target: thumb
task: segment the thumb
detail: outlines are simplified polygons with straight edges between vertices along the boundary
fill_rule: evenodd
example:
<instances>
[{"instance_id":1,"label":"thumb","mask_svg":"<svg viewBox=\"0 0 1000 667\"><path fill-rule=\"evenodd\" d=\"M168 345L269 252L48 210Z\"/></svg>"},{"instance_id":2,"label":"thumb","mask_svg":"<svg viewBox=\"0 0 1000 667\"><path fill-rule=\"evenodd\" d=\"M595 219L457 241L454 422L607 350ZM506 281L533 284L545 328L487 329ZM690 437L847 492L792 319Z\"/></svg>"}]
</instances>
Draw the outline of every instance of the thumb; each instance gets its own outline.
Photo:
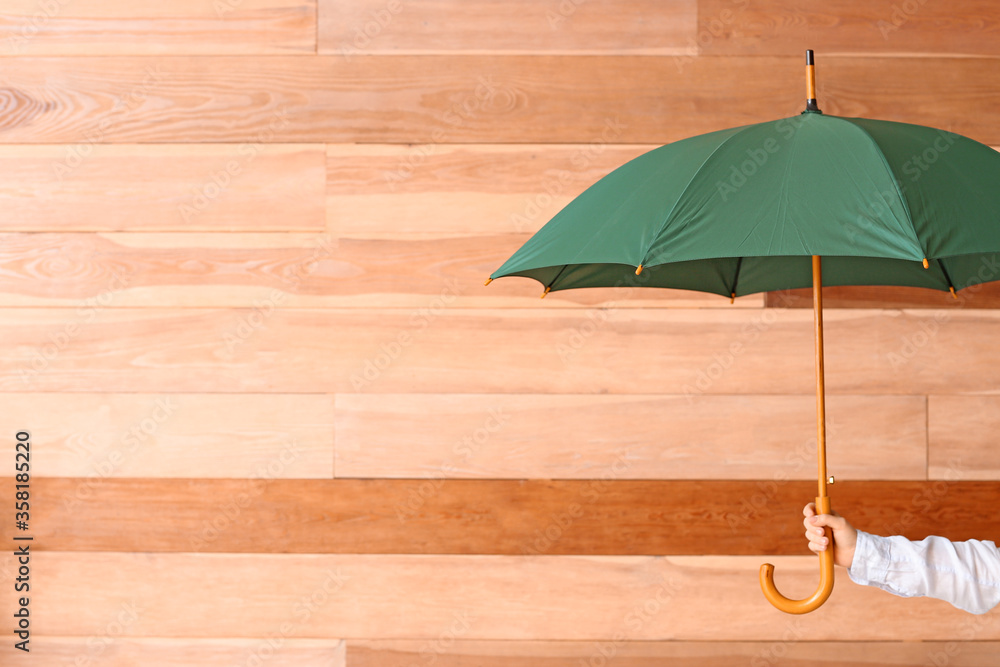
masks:
<instances>
[{"instance_id":1,"label":"thumb","mask_svg":"<svg viewBox=\"0 0 1000 667\"><path fill-rule=\"evenodd\" d=\"M834 514L831 515L823 514L821 515L815 515L809 518L810 523L816 526L828 527L835 531L842 530L846 527L846 520L838 515Z\"/></svg>"}]
</instances>

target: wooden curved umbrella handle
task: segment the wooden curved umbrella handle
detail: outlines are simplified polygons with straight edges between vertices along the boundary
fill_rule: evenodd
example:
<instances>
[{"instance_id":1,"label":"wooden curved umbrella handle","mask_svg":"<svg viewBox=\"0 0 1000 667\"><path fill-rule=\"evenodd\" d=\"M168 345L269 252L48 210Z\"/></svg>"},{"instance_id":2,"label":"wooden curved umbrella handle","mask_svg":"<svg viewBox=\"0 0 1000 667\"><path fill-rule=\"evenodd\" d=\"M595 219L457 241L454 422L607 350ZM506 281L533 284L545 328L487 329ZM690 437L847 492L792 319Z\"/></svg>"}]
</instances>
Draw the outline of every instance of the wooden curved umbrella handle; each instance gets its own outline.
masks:
<instances>
[{"instance_id":1,"label":"wooden curved umbrella handle","mask_svg":"<svg viewBox=\"0 0 1000 667\"><path fill-rule=\"evenodd\" d=\"M817 589L810 597L799 600L790 599L782 595L777 589L773 580L774 565L769 564L763 564L760 569L760 582L764 595L771 604L781 611L792 614L802 614L811 612L818 608L829 598L834 586L834 552L830 528L825 528L826 537L831 540L828 548L819 554L820 570L820 581ZM829 496L816 498L817 514L829 514L831 510Z\"/></svg>"}]
</instances>

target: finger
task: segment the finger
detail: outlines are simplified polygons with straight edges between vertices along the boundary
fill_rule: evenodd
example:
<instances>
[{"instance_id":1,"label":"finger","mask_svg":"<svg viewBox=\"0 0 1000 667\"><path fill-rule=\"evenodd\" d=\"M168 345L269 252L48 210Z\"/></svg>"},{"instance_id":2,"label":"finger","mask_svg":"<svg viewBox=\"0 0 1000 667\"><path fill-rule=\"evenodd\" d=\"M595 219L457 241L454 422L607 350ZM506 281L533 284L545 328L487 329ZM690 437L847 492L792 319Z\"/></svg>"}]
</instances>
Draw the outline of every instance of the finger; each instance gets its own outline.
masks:
<instances>
[{"instance_id":1,"label":"finger","mask_svg":"<svg viewBox=\"0 0 1000 667\"><path fill-rule=\"evenodd\" d=\"M816 515L816 510L815 503L808 503L803 510L803 515L807 518L811 517Z\"/></svg>"}]
</instances>

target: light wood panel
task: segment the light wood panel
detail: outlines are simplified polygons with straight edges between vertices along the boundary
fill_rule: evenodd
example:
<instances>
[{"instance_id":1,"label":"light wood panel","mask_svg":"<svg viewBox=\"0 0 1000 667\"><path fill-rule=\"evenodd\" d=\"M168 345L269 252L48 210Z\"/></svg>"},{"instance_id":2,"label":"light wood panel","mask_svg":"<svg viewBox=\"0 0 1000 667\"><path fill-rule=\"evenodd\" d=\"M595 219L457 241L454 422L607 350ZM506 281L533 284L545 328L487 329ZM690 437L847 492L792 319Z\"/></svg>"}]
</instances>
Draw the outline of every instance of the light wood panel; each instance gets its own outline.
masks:
<instances>
[{"instance_id":1,"label":"light wood panel","mask_svg":"<svg viewBox=\"0 0 1000 667\"><path fill-rule=\"evenodd\" d=\"M324 395L220 394L77 394L11 394L0 403L0 419L15 429L30 430L42 449L32 463L33 477L55 476L80 478L68 496L75 498L87 497L104 478L121 477L242 478L329 478L333 476L333 398ZM0 448L8 460L14 461L15 443L8 438Z\"/></svg>"},{"instance_id":2,"label":"light wood panel","mask_svg":"<svg viewBox=\"0 0 1000 667\"><path fill-rule=\"evenodd\" d=\"M658 146L654 145L631 146L615 144L627 128L612 124L598 128L578 145L458 145L437 143L401 146L378 144L332 145L327 148L328 199L328 223L340 236L370 238L388 234L432 234L458 236L533 233L579 194L615 168Z\"/></svg>"},{"instance_id":3,"label":"light wood panel","mask_svg":"<svg viewBox=\"0 0 1000 667\"><path fill-rule=\"evenodd\" d=\"M604 640L608 639L717 641L720 627L731 641L788 641L790 626L816 642L840 639L907 641L969 639L970 616L938 600L897 598L885 592L841 581L823 612L790 619L766 603L756 583L760 557L552 557L344 555L137 554L39 552L33 555L34 570L45 583L32 598L37 634L96 635L128 603L142 610L121 636L267 638L288 623L286 636L315 638L504 639ZM816 556L774 557L779 585L791 596L815 589ZM995 641L1000 635L997 625L981 621L974 639ZM12 594L6 585L1 595L6 606ZM12 618L1 624L9 634Z\"/></svg>"},{"instance_id":4,"label":"light wood panel","mask_svg":"<svg viewBox=\"0 0 1000 667\"><path fill-rule=\"evenodd\" d=\"M480 308L527 307L543 310L560 307L625 308L676 307L760 307L764 302L761 294L740 298L734 305L719 295L682 290L628 288L562 291L540 301L541 285L531 280L506 280L491 289L483 288L484 278L529 238L529 234L486 236L344 239L327 234L168 233L9 233L0 247L0 305L24 306L125 307L238 307L266 309L270 307L428 308L455 307Z\"/></svg>"},{"instance_id":5,"label":"light wood panel","mask_svg":"<svg viewBox=\"0 0 1000 667\"><path fill-rule=\"evenodd\" d=\"M263 140L274 142L507 143L590 142L610 127L620 143L663 143L718 129L797 115L803 106L802 55L793 57L697 58L685 65L684 57L609 56L605 57L537 56L386 56L369 58L266 56L247 58L219 56L208 63L197 57L74 58L69 62L60 59L24 58L0 78L8 113L0 127L0 138L8 143L79 142L89 133L100 132L104 142L241 142ZM942 127L987 143L1000 143L1000 128L982 108L991 108L1000 96L1000 71L978 58L832 58L826 58L818 92L822 109L831 114L874 117Z\"/></svg>"},{"instance_id":6,"label":"light wood panel","mask_svg":"<svg viewBox=\"0 0 1000 667\"><path fill-rule=\"evenodd\" d=\"M848 54L863 57L878 54L909 55L913 54L1000 55L1000 13L996 4L987 0L964 0L960 6L915 0L911 2L866 2L862 0L831 0L822 4L777 0L699 0L698 47L703 55L737 54L752 55L800 52L807 48L816 49L818 78L825 76L823 69L827 55Z\"/></svg>"},{"instance_id":7,"label":"light wood panel","mask_svg":"<svg viewBox=\"0 0 1000 667\"><path fill-rule=\"evenodd\" d=\"M613 470L587 481L497 480L285 480L256 476L246 479L141 479L39 478L33 482L31 532L37 550L121 552L132 551L258 553L380 553L548 555L553 554L753 555L760 554L794 555L807 553L802 531L802 507L816 496L816 482L786 481L778 475L751 481L632 481L616 479ZM877 534L903 534L915 540L937 533L956 540L998 538L996 523L980 509L996 501L996 482L865 482L840 479L831 492L834 508L863 530ZM13 506L13 484L7 484L0 495ZM2 527L6 538L14 528L12 523Z\"/></svg>"},{"instance_id":8,"label":"light wood panel","mask_svg":"<svg viewBox=\"0 0 1000 667\"><path fill-rule=\"evenodd\" d=\"M7 0L0 15L0 40L6 47L6 55L62 55L207 54L313 53L316 48L316 0L220 0L213 2L198 0L175 0L167 4L150 0L134 0L124 3L95 0L53 0L46 2L27 0Z\"/></svg>"},{"instance_id":9,"label":"light wood panel","mask_svg":"<svg viewBox=\"0 0 1000 667\"><path fill-rule=\"evenodd\" d=\"M998 459L996 442L1000 419L1000 401L991 396L930 396L928 404L928 434L929 444L928 473L931 479L954 480L963 479L1000 480L1000 463Z\"/></svg>"},{"instance_id":10,"label":"light wood panel","mask_svg":"<svg viewBox=\"0 0 1000 667\"><path fill-rule=\"evenodd\" d=\"M277 632L265 637L240 639L161 638L151 637L121 637L119 629L142 612L127 606L110 618L103 632L87 637L31 636L29 654L14 650L9 641L0 645L0 655L5 665L43 667L62 667L66 665L98 665L112 667L175 667L266 664L270 667L345 667L345 643L337 640L288 638Z\"/></svg>"},{"instance_id":11,"label":"light wood panel","mask_svg":"<svg viewBox=\"0 0 1000 667\"><path fill-rule=\"evenodd\" d=\"M574 667L610 664L616 667L651 667L668 664L672 667L735 667L779 665L783 667L923 667L943 660L952 667L992 667L1000 647L999 642L894 642L810 641L793 622L786 637L774 642L740 642L722 641L700 642L634 642L620 641L590 642L511 642L460 640L431 644L427 642L399 640L367 641L354 640L347 644L346 663L348 667L405 667L430 661L440 667Z\"/></svg>"},{"instance_id":12,"label":"light wood panel","mask_svg":"<svg viewBox=\"0 0 1000 667\"><path fill-rule=\"evenodd\" d=\"M341 394L336 399L337 429L336 468L338 477L379 478L594 478L608 475L623 479L815 479L815 398L810 396L715 396L501 395ZM924 479L927 462L925 397L861 396L832 396L827 405L830 471L845 479Z\"/></svg>"},{"instance_id":13,"label":"light wood panel","mask_svg":"<svg viewBox=\"0 0 1000 667\"><path fill-rule=\"evenodd\" d=\"M388 53L438 53L459 52L614 54L695 54L694 35L697 16L697 0L591 0L587 2L539 3L528 0L501 2L477 0L459 5L440 0L319 0L319 43L321 52L341 54L346 57Z\"/></svg>"},{"instance_id":14,"label":"light wood panel","mask_svg":"<svg viewBox=\"0 0 1000 667\"><path fill-rule=\"evenodd\" d=\"M324 146L272 145L273 134L233 145L209 144L178 146L104 144L116 121L130 114L127 103L116 109L112 100L112 109L83 124L73 143L52 146L0 145L0 194L5 198L5 231L309 231L320 234L325 228L324 196L325 180Z\"/></svg>"},{"instance_id":15,"label":"light wood panel","mask_svg":"<svg viewBox=\"0 0 1000 667\"><path fill-rule=\"evenodd\" d=\"M143 309L7 309L0 333L7 344L0 352L0 389L7 391L155 392L168 385L175 392L511 393L718 394L812 394L814 390L812 314L804 310L618 309L596 322L589 314L570 311L429 309L425 311L260 309L199 310ZM906 394L995 392L992 377L978 371L998 360L994 334L1000 314L989 311L929 311L893 312L833 310L825 318L827 348L826 379L830 394Z\"/></svg>"}]
</instances>

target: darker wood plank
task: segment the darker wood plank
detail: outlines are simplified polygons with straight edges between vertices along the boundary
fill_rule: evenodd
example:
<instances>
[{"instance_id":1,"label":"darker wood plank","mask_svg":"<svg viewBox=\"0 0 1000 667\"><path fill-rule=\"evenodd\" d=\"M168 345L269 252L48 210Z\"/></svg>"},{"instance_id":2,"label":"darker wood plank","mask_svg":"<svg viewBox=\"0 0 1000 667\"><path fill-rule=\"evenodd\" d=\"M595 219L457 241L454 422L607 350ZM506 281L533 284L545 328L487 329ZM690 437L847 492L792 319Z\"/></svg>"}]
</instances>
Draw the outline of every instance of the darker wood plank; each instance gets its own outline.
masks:
<instances>
[{"instance_id":1,"label":"darker wood plank","mask_svg":"<svg viewBox=\"0 0 1000 667\"><path fill-rule=\"evenodd\" d=\"M25 58L0 76L0 98L7 112L0 124L0 141L14 143L173 142L359 142L430 143L509 142L662 143L709 131L799 114L803 104L801 52L788 57L500 56L370 56L347 59L337 56L235 58L158 57L53 59ZM1000 71L986 58L876 58L826 57L818 90L821 109L832 114L881 118L942 127L987 143L999 143Z\"/></svg>"},{"instance_id":2,"label":"darker wood plank","mask_svg":"<svg viewBox=\"0 0 1000 667\"><path fill-rule=\"evenodd\" d=\"M823 288L823 308L864 308L887 309L917 308L952 309L991 309L1000 308L1000 282L992 282L970 287L959 291L953 296L948 292L920 288L885 286L832 286ZM766 307L785 308L813 308L812 289L794 289L767 293L765 299Z\"/></svg>"},{"instance_id":3,"label":"darker wood plank","mask_svg":"<svg viewBox=\"0 0 1000 667\"><path fill-rule=\"evenodd\" d=\"M698 44L705 55L778 55L801 51L807 47L817 51L819 71L826 59L824 53L866 56L873 54L953 54L987 56L1000 55L1000 7L990 0L964 0L961 4L928 2L924 0L909 2L872 2L864 0L831 0L821 3L805 3L795 0L699 0Z\"/></svg>"},{"instance_id":4,"label":"darker wood plank","mask_svg":"<svg viewBox=\"0 0 1000 667\"><path fill-rule=\"evenodd\" d=\"M601 479L583 481L352 480L266 480L251 480L41 478L33 481L31 529L37 550L290 553L696 555L790 555L807 553L802 535L801 509L815 494L815 483L775 480L739 481L628 481ZM994 504L1000 494L1000 482L847 482L838 482L831 492L834 508L865 531L919 538L938 533L957 540L999 538L996 523L979 509ZM10 503L13 485L4 480L0 500ZM9 539L12 528L5 523L2 537Z\"/></svg>"}]
</instances>

